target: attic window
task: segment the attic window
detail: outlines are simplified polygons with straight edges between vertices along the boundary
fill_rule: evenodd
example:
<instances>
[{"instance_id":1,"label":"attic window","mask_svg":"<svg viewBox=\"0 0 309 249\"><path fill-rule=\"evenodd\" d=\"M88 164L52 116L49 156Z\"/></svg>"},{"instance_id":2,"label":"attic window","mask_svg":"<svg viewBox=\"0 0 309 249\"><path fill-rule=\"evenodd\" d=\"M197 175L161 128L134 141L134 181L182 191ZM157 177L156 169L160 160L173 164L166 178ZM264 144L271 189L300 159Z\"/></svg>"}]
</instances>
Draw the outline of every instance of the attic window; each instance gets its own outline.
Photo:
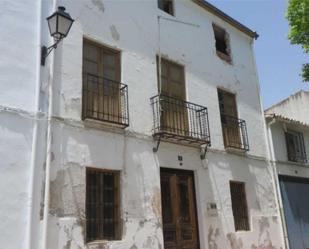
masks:
<instances>
[{"instance_id":1,"label":"attic window","mask_svg":"<svg viewBox=\"0 0 309 249\"><path fill-rule=\"evenodd\" d=\"M214 34L215 38L215 42L216 50L217 54L220 58L229 62L231 61L230 50L229 37L227 32L222 28L214 24L213 25Z\"/></svg>"},{"instance_id":2,"label":"attic window","mask_svg":"<svg viewBox=\"0 0 309 249\"><path fill-rule=\"evenodd\" d=\"M174 11L173 0L158 0L158 7L165 12L171 15L174 15Z\"/></svg>"}]
</instances>

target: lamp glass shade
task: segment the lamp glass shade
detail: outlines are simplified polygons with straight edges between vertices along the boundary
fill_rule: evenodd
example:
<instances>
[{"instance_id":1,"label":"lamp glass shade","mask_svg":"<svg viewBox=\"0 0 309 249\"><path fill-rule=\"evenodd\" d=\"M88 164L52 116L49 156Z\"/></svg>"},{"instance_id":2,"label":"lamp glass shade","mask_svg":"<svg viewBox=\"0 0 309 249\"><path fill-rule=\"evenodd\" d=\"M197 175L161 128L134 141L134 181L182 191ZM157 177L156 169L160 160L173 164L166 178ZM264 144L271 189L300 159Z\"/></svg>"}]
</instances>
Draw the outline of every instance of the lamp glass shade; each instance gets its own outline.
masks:
<instances>
[{"instance_id":1,"label":"lamp glass shade","mask_svg":"<svg viewBox=\"0 0 309 249\"><path fill-rule=\"evenodd\" d=\"M68 18L61 15L58 15L58 33L65 37L68 33L71 27L72 23L73 23L71 19L68 19Z\"/></svg>"},{"instance_id":2,"label":"lamp glass shade","mask_svg":"<svg viewBox=\"0 0 309 249\"><path fill-rule=\"evenodd\" d=\"M58 7L58 10L49 17L47 19L51 36L53 36L55 40L59 40L67 36L68 33L74 21L70 16L69 14L65 12L65 8L63 7Z\"/></svg>"}]
</instances>

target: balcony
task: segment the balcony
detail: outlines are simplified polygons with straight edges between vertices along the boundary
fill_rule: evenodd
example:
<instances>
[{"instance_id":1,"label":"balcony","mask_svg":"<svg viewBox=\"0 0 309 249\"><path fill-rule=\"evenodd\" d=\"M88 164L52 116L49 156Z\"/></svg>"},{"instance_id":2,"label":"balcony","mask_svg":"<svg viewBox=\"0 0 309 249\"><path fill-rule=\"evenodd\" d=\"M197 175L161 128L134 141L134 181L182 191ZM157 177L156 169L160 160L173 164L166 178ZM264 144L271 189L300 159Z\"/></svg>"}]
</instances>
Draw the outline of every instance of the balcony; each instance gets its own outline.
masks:
<instances>
[{"instance_id":1,"label":"balcony","mask_svg":"<svg viewBox=\"0 0 309 249\"><path fill-rule=\"evenodd\" d=\"M100 121L116 125L122 128L126 128L129 124L128 99L128 86L119 82L115 81L95 75L87 73L88 74L83 74L83 104L82 119L91 119Z\"/></svg>"},{"instance_id":2,"label":"balcony","mask_svg":"<svg viewBox=\"0 0 309 249\"><path fill-rule=\"evenodd\" d=\"M162 139L178 142L183 142L194 145L201 145L205 144L210 145L210 138L208 116L207 108L202 106L164 95L157 95L151 98L151 103L153 111L153 136L157 139Z\"/></svg>"},{"instance_id":3,"label":"balcony","mask_svg":"<svg viewBox=\"0 0 309 249\"><path fill-rule=\"evenodd\" d=\"M224 144L226 148L231 148L240 150L245 151L249 151L249 145L247 131L246 124L245 120L239 119L236 117L231 116L224 114L221 113L221 119L223 134Z\"/></svg>"}]
</instances>

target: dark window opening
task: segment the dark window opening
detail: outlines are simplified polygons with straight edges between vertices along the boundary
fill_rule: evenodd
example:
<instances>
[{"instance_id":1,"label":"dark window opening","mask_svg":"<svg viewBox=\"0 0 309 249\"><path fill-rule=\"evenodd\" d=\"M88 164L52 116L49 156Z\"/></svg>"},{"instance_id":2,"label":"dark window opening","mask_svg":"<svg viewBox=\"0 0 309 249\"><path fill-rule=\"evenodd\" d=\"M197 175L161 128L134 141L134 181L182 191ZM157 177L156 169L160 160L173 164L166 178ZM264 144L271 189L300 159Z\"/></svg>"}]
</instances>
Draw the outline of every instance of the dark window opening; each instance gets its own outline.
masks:
<instances>
[{"instance_id":1,"label":"dark window opening","mask_svg":"<svg viewBox=\"0 0 309 249\"><path fill-rule=\"evenodd\" d=\"M174 11L173 0L158 0L158 7L165 12L171 15L174 15Z\"/></svg>"},{"instance_id":2,"label":"dark window opening","mask_svg":"<svg viewBox=\"0 0 309 249\"><path fill-rule=\"evenodd\" d=\"M237 231L248 231L250 230L249 225L248 213L246 196L245 189L245 183L241 182L238 182L230 181L230 190L232 206L232 210L234 219L235 229Z\"/></svg>"},{"instance_id":3,"label":"dark window opening","mask_svg":"<svg viewBox=\"0 0 309 249\"><path fill-rule=\"evenodd\" d=\"M306 163L307 161L306 151L305 146L303 135L302 133L293 131L287 131L285 134L286 140L287 152L288 156L288 160L294 162Z\"/></svg>"},{"instance_id":4,"label":"dark window opening","mask_svg":"<svg viewBox=\"0 0 309 249\"><path fill-rule=\"evenodd\" d=\"M97 169L87 169L86 184L86 213L87 227L86 229L87 241L102 240L113 240L120 239L120 225L119 202L119 172L111 171L105 171Z\"/></svg>"},{"instance_id":5,"label":"dark window opening","mask_svg":"<svg viewBox=\"0 0 309 249\"><path fill-rule=\"evenodd\" d=\"M230 56L230 52L228 35L225 30L213 24L213 27L215 39L215 44L217 53L220 58L230 61L231 60Z\"/></svg>"}]
</instances>

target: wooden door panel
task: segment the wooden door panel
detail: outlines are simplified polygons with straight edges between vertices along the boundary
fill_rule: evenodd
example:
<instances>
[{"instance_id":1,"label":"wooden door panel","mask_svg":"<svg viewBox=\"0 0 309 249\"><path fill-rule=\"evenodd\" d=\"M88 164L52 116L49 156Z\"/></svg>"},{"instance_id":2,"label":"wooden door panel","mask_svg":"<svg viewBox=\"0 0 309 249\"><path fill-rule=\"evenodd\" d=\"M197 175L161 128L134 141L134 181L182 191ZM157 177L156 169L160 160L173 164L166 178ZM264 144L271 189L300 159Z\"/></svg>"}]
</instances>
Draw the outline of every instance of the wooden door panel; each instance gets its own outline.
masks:
<instances>
[{"instance_id":1,"label":"wooden door panel","mask_svg":"<svg viewBox=\"0 0 309 249\"><path fill-rule=\"evenodd\" d=\"M162 206L163 223L164 243L164 249L195 249L199 248L198 239L198 231L196 217L195 195L194 190L194 181L192 172L167 170L161 169L161 184Z\"/></svg>"}]
</instances>

